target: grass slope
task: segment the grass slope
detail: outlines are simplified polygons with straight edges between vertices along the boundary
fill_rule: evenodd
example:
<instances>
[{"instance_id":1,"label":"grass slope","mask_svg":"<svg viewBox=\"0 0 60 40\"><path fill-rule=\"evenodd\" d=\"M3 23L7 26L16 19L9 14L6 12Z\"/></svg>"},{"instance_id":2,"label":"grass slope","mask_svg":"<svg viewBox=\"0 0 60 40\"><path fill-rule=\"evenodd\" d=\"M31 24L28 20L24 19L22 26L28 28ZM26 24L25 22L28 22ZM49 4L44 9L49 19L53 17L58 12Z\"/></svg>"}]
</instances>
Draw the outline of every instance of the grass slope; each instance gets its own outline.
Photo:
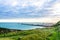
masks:
<instances>
[{"instance_id":1,"label":"grass slope","mask_svg":"<svg viewBox=\"0 0 60 40\"><path fill-rule=\"evenodd\" d=\"M4 34L0 34L0 39L3 40L56 40L56 35L55 28L46 28L42 29L38 29L26 30L21 31L9 32Z\"/></svg>"},{"instance_id":2,"label":"grass slope","mask_svg":"<svg viewBox=\"0 0 60 40\"><path fill-rule=\"evenodd\" d=\"M2 34L1 32L0 36L0 40L60 40L60 29L59 31L60 26L60 22L57 23L53 26L49 28L44 28L38 29L40 28L30 30L26 30L18 31L12 31L5 33Z\"/></svg>"}]
</instances>

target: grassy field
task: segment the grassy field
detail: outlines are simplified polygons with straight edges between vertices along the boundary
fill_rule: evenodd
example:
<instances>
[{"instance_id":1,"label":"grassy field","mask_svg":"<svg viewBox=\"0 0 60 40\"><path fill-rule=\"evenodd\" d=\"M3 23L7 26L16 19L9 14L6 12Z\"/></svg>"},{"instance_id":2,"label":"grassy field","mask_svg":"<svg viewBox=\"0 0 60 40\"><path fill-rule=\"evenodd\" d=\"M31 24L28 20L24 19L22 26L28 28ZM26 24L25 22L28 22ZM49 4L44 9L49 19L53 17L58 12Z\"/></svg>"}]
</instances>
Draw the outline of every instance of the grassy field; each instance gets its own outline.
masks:
<instances>
[{"instance_id":1,"label":"grassy field","mask_svg":"<svg viewBox=\"0 0 60 40\"><path fill-rule=\"evenodd\" d=\"M47 28L41 28L39 29L40 28L30 30L26 30L16 31L11 32L3 33L0 34L0 40L60 40L60 22L57 22L59 23L55 23L57 24L52 26L53 27Z\"/></svg>"},{"instance_id":2,"label":"grassy field","mask_svg":"<svg viewBox=\"0 0 60 40\"><path fill-rule=\"evenodd\" d=\"M53 27L51 28L47 28L37 29L39 28L30 30L25 30L13 32L6 33L4 34L0 34L0 40L60 40L58 38L57 31L54 29L57 29ZM60 33L59 34L60 36Z\"/></svg>"}]
</instances>

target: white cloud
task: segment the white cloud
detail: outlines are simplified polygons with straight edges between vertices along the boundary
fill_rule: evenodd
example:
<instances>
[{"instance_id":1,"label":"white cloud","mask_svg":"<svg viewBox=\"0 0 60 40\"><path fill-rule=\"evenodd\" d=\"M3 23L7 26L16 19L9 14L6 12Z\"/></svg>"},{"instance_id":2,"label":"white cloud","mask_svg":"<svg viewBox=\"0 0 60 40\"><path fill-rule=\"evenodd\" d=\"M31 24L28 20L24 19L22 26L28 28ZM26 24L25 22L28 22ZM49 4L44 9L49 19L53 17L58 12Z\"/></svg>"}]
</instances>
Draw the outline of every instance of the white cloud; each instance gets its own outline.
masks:
<instances>
[{"instance_id":1,"label":"white cloud","mask_svg":"<svg viewBox=\"0 0 60 40\"><path fill-rule=\"evenodd\" d=\"M55 17L56 18L52 18L46 17L48 18L28 18L16 19L0 19L0 22L40 22L51 23L55 23L60 20L59 18Z\"/></svg>"},{"instance_id":2,"label":"white cloud","mask_svg":"<svg viewBox=\"0 0 60 40\"><path fill-rule=\"evenodd\" d=\"M3 3L1 4L6 5L12 7L14 7L18 5L18 1L16 0L6 0L2 1Z\"/></svg>"},{"instance_id":3,"label":"white cloud","mask_svg":"<svg viewBox=\"0 0 60 40\"><path fill-rule=\"evenodd\" d=\"M12 4L12 6L17 6L18 4L17 0L16 2L15 0Z\"/></svg>"},{"instance_id":4,"label":"white cloud","mask_svg":"<svg viewBox=\"0 0 60 40\"><path fill-rule=\"evenodd\" d=\"M46 1L47 0L36 0L38 1L34 1L30 4L32 5L38 7L36 8L41 8L44 4Z\"/></svg>"},{"instance_id":5,"label":"white cloud","mask_svg":"<svg viewBox=\"0 0 60 40\"><path fill-rule=\"evenodd\" d=\"M9 5L13 7L18 5L19 7L19 5L23 7L31 5L30 6L42 7L42 5L48 0L1 0L0 3L1 1L3 5L5 5L9 6Z\"/></svg>"},{"instance_id":6,"label":"white cloud","mask_svg":"<svg viewBox=\"0 0 60 40\"><path fill-rule=\"evenodd\" d=\"M60 14L60 2L58 0L52 7L52 15L54 15L59 16Z\"/></svg>"},{"instance_id":7,"label":"white cloud","mask_svg":"<svg viewBox=\"0 0 60 40\"><path fill-rule=\"evenodd\" d=\"M46 8L47 11L43 11L43 12L48 12L49 11L49 14L46 13L40 13L38 14L38 12L42 9L43 10L42 8L44 7L45 9L44 4L46 3L46 4L48 4L50 1L52 1L52 0L0 0L0 3L2 3L3 5L7 5L9 8L7 8L8 10L5 10L7 13L8 11L13 11L13 12L16 12L14 13L15 14L15 13L17 14L20 13L20 10L19 9L21 7L21 8L24 8L23 11L26 7L33 6L35 8L36 7L36 9L33 10L33 9L31 10L28 8L27 12L32 12L31 14L28 14L33 16L33 15L37 15L37 16L40 15L41 16L40 14L42 14L44 16L46 15L46 18L38 18L38 19L36 18L34 19L32 18L32 19L17 19L15 20L15 19L10 20L12 19L4 20L4 19L3 20L0 20L0 22L3 22L6 21L6 22L9 22L10 21L14 22L15 21L15 22L29 22L30 21L30 22L49 22L50 21L50 22L55 22L56 21L59 20L58 15L60 16L60 2L57 0L57 2L53 5L52 8L49 7L48 8ZM48 16L51 17L51 16L54 17L56 15L56 17L55 18L48 18ZM26 10L24 12L26 12ZM32 10L34 11L32 12ZM15 7L17 7L15 8ZM47 15L49 15L47 16ZM56 20L54 21L54 20ZM48 5L47 5L48 6ZM6 7L6 6L5 6ZM4 9L3 9L4 10ZM19 11L18 11L19 10ZM28 20L28 21L27 21ZM46 21L45 21L46 20Z\"/></svg>"}]
</instances>

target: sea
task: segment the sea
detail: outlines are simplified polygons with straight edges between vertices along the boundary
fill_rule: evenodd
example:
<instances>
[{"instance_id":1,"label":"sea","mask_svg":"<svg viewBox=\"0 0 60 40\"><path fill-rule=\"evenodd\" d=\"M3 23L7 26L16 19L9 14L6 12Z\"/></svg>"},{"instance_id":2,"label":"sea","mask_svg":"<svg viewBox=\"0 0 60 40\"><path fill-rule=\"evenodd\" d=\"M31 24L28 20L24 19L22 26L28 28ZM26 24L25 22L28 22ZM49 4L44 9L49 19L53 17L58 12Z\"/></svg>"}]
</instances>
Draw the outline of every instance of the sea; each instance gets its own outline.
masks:
<instances>
[{"instance_id":1,"label":"sea","mask_svg":"<svg viewBox=\"0 0 60 40\"><path fill-rule=\"evenodd\" d=\"M22 25L22 23L12 22L0 22L0 28L5 28L12 29L23 30L27 30L39 28L45 28L41 26L36 26L26 25Z\"/></svg>"}]
</instances>

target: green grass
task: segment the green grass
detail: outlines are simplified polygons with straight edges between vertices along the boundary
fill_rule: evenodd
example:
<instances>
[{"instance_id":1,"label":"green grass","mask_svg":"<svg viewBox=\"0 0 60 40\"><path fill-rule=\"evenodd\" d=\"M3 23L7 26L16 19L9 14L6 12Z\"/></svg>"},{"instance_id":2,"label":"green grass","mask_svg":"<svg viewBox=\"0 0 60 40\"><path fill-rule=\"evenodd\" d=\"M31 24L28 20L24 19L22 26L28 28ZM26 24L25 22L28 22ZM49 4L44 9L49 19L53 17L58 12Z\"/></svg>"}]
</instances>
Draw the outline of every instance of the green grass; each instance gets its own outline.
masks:
<instances>
[{"instance_id":1,"label":"green grass","mask_svg":"<svg viewBox=\"0 0 60 40\"><path fill-rule=\"evenodd\" d=\"M0 40L57 40L57 36L58 38L57 33L57 32L54 27L52 28L46 28L38 29L26 30L14 32L4 33L6 34L0 34ZM59 32L59 36L60 38L60 34Z\"/></svg>"},{"instance_id":2,"label":"green grass","mask_svg":"<svg viewBox=\"0 0 60 40\"><path fill-rule=\"evenodd\" d=\"M14 40L14 39L6 37L4 38L0 38L0 40Z\"/></svg>"},{"instance_id":3,"label":"green grass","mask_svg":"<svg viewBox=\"0 0 60 40\"><path fill-rule=\"evenodd\" d=\"M36 28L38 29L26 30L18 31L10 32L2 34L0 34L0 40L60 40L60 21L58 22L50 28L42 28L40 29Z\"/></svg>"}]
</instances>

